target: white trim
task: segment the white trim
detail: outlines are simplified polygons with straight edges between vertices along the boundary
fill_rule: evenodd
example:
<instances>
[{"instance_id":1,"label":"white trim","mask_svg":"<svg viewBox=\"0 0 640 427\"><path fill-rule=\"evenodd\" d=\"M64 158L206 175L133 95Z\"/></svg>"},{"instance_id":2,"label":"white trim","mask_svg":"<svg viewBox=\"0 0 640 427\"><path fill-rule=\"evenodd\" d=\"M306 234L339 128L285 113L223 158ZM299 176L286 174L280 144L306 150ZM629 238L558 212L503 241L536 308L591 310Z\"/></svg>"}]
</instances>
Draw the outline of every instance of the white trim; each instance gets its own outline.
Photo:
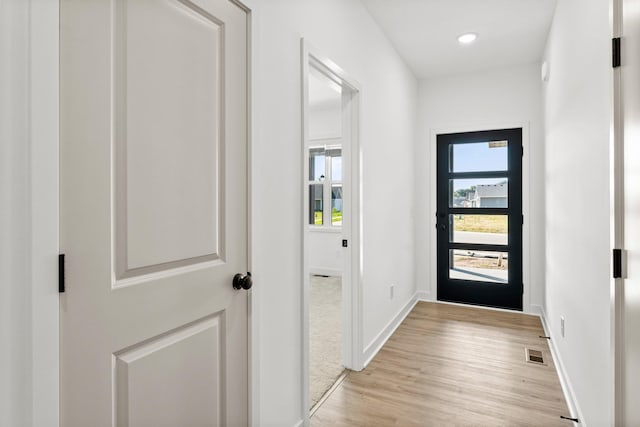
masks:
<instances>
[{"instance_id":1,"label":"white trim","mask_svg":"<svg viewBox=\"0 0 640 427\"><path fill-rule=\"evenodd\" d=\"M294 424L293 427L301 427L305 425L305 421L304 420L300 420Z\"/></svg>"},{"instance_id":2,"label":"white trim","mask_svg":"<svg viewBox=\"0 0 640 427\"><path fill-rule=\"evenodd\" d=\"M530 197L530 160L531 156L530 139L530 131L531 127L529 122L498 122L494 123L464 124L430 129L429 148L431 168L430 183L430 210L426 216L430 218L429 233L430 251L432 255L429 260L430 278L430 293L435 301L437 298L437 235L435 231L436 220L435 215L437 208L437 201L435 196L437 192L437 160L436 147L437 135L449 133L483 131L501 129L522 128L522 142L524 153L522 161L522 212L524 216L523 235L523 313L531 313L531 250L530 227L531 220Z\"/></svg>"},{"instance_id":3,"label":"white trim","mask_svg":"<svg viewBox=\"0 0 640 427\"><path fill-rule=\"evenodd\" d=\"M362 368L366 368L373 359L382 348L412 310L418 302L418 293L415 293L392 319L387 324L379 334L368 344L363 353L363 358L365 362Z\"/></svg>"},{"instance_id":4,"label":"white trim","mask_svg":"<svg viewBox=\"0 0 640 427\"><path fill-rule=\"evenodd\" d=\"M31 269L32 297L32 420L33 426L59 426L59 296L57 286L59 239L58 177L59 173L58 159L59 107L59 2L55 0L42 1L30 1L30 68L29 73L30 107L29 114L30 118L31 166Z\"/></svg>"},{"instance_id":5,"label":"white trim","mask_svg":"<svg viewBox=\"0 0 640 427\"><path fill-rule=\"evenodd\" d=\"M4 64L0 68L0 171L0 276L0 289L5 297L0 300L0 345L3 351L0 355L0 376L4 384L0 389L0 425L32 424L32 354L31 343L32 333L31 320L30 234L30 178L28 97L29 51L29 6L28 2L0 2L0 61Z\"/></svg>"},{"instance_id":6,"label":"white trim","mask_svg":"<svg viewBox=\"0 0 640 427\"><path fill-rule=\"evenodd\" d=\"M540 312L540 317L544 331L546 336L551 338L548 340L551 353L558 375L563 392L571 417L578 418L580 421L580 425L586 427L583 414L580 408L572 385L559 352L555 344L555 339L551 328L549 328L544 307L538 305Z\"/></svg>"},{"instance_id":7,"label":"white trim","mask_svg":"<svg viewBox=\"0 0 640 427\"><path fill-rule=\"evenodd\" d=\"M0 86L3 96L0 105L0 159L3 181L0 186L0 229L7 232L0 246L0 285L14 309L2 312L3 323L0 327L3 351L0 374L7 385L0 390L0 424L55 427L59 426L59 344L57 275L58 233L58 113L59 4L57 0L0 2L0 61L7 65L0 68Z\"/></svg>"},{"instance_id":8,"label":"white trim","mask_svg":"<svg viewBox=\"0 0 640 427\"><path fill-rule=\"evenodd\" d=\"M624 124L622 68L612 68L611 74L612 94L611 98L610 137L610 239L611 249L618 248L623 249L623 278L614 279L611 273L610 278L610 327L611 339L610 348L612 364L611 377L612 394L611 398L612 418L612 425L623 425L625 421L624 365L625 361L624 338L624 281L626 266L626 260L624 234L624 187L625 183L624 156ZM621 37L623 21L623 0L609 0L610 15L610 29L612 37Z\"/></svg>"},{"instance_id":9,"label":"white trim","mask_svg":"<svg viewBox=\"0 0 640 427\"><path fill-rule=\"evenodd\" d=\"M430 302L434 302L434 301L430 293L430 292L424 290L420 290L416 292L416 299L419 301Z\"/></svg>"},{"instance_id":10,"label":"white trim","mask_svg":"<svg viewBox=\"0 0 640 427\"><path fill-rule=\"evenodd\" d=\"M310 426L309 368L309 339L310 335L309 331L310 283L308 260L308 230L307 219L309 215L309 208L307 203L309 167L307 159L309 154L309 85L308 77L310 70L310 50L307 43L301 38L301 75L302 89L301 93L302 105L302 150L301 161L303 166L302 171L302 177L303 183L301 195L302 205L302 250L301 281L302 285L301 308L301 373L300 408L303 426Z\"/></svg>"},{"instance_id":11,"label":"white trim","mask_svg":"<svg viewBox=\"0 0 640 427\"><path fill-rule=\"evenodd\" d=\"M541 317L542 317L543 308L541 305L531 304L530 307L530 312L529 314L535 315Z\"/></svg>"},{"instance_id":12,"label":"white trim","mask_svg":"<svg viewBox=\"0 0 640 427\"><path fill-rule=\"evenodd\" d=\"M342 234L342 227L333 226L329 226L307 225L306 231L314 233L325 233Z\"/></svg>"},{"instance_id":13,"label":"white trim","mask_svg":"<svg viewBox=\"0 0 640 427\"><path fill-rule=\"evenodd\" d=\"M363 275L362 256L362 152L359 136L360 119L359 106L361 93L359 83L329 59L321 55L303 38L301 42L301 78L302 140L301 161L303 165L301 181L302 211L301 220L303 254L301 270L302 296L301 312L302 322L301 337L302 341L301 358L301 412L305 426L309 425L309 297L308 230L307 219L310 211L307 203L309 167L308 161L309 141L309 132L308 117L309 113L308 84L309 71L312 66L342 86L342 112L343 132L342 136L343 170L343 214L347 221L343 220L342 229L343 238L349 241L348 247L344 249L344 271L342 275L343 317L343 363L345 367L355 370L362 369L361 355L362 343L362 279Z\"/></svg>"},{"instance_id":14,"label":"white trim","mask_svg":"<svg viewBox=\"0 0 640 427\"><path fill-rule=\"evenodd\" d=\"M259 81L258 77L259 53L259 0L235 0L239 6L244 7L247 12L249 21L248 28L249 36L248 40L249 44L248 68L249 78L248 103L249 125L247 153L248 187L247 201L248 215L248 269L258 282L261 274L254 272L252 261L255 257L255 247L252 243L254 223L259 216L254 210L252 188L255 188L254 181L254 158L252 154L259 141L258 120L259 112L258 105ZM260 298L261 286L255 286L248 294L248 350L249 354L248 381L248 412L249 425L259 427L261 422L260 395L261 388L260 384Z\"/></svg>"},{"instance_id":15,"label":"white trim","mask_svg":"<svg viewBox=\"0 0 640 427\"><path fill-rule=\"evenodd\" d=\"M360 104L362 95L359 83L342 71L334 67L334 72L343 79L343 86L348 86L350 90L343 90L342 104L343 118L343 140L348 141L343 152L343 171L345 163L349 165L348 173L343 175L344 184L343 191L350 191L350 196L346 192L347 203L343 205L343 215L350 220L343 222L344 235L350 242L345 255L345 267L344 274L348 279L350 284L349 288L343 287L344 304L352 309L342 311L345 315L344 324L350 325L345 330L343 336L343 348L345 367L355 370L361 370L363 366L361 351L363 347L363 278L364 274L363 259L364 244L363 235L363 170L362 147L360 140Z\"/></svg>"}]
</instances>

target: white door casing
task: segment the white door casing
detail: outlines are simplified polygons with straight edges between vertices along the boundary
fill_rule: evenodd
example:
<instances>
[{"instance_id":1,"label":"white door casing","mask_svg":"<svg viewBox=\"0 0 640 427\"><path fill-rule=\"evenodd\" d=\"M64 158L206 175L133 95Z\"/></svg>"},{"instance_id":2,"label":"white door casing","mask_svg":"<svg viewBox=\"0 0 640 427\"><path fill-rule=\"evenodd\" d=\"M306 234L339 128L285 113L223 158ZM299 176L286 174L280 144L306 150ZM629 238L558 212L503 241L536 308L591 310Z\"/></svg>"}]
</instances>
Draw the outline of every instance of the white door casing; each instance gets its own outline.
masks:
<instances>
[{"instance_id":1,"label":"white door casing","mask_svg":"<svg viewBox=\"0 0 640 427\"><path fill-rule=\"evenodd\" d=\"M640 0L615 0L614 5L613 21L614 36L621 35L622 56L621 67L614 74L614 109L613 180L614 188L613 205L614 221L612 229L613 246L623 249L623 261L622 278L613 281L612 302L615 376L614 391L614 425L634 426L640 424L640 408L637 403L640 387L636 379L640 377L640 336L637 332L637 326L640 322L640 209L640 138L640 82L637 77L640 70L640 17L638 13Z\"/></svg>"},{"instance_id":2,"label":"white door casing","mask_svg":"<svg viewBox=\"0 0 640 427\"><path fill-rule=\"evenodd\" d=\"M66 291L61 298L61 426L243 426L248 424L248 397L247 292L232 290L232 276L248 270L247 158L248 12L234 2L223 0L61 0L61 56L60 247L66 255Z\"/></svg>"}]
</instances>

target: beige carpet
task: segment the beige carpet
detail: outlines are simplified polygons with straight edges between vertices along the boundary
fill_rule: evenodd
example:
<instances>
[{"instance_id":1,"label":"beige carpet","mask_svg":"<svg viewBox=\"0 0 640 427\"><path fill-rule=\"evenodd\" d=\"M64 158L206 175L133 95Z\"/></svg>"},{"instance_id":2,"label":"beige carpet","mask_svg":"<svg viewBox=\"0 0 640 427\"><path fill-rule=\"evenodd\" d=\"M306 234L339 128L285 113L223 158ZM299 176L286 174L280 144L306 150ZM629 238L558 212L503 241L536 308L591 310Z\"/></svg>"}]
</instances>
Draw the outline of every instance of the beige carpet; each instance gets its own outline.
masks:
<instances>
[{"instance_id":1,"label":"beige carpet","mask_svg":"<svg viewBox=\"0 0 640 427\"><path fill-rule=\"evenodd\" d=\"M310 397L311 407L313 407L338 378L344 369L342 365L342 304L341 277L329 277L311 276L310 311Z\"/></svg>"}]
</instances>

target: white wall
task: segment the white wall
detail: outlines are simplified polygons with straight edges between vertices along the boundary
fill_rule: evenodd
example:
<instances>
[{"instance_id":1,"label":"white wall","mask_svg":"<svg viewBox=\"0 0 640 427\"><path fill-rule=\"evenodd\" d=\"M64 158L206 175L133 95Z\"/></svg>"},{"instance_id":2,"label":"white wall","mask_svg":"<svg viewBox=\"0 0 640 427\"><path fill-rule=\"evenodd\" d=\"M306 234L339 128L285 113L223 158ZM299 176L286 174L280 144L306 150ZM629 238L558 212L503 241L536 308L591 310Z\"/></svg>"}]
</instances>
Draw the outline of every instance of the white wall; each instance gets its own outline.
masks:
<instances>
[{"instance_id":1,"label":"white wall","mask_svg":"<svg viewBox=\"0 0 640 427\"><path fill-rule=\"evenodd\" d=\"M310 274L314 274L334 276L341 276L343 272L343 249L341 246L342 235L340 231L325 231L313 230L308 231L309 235L308 245L309 251L308 256L309 270Z\"/></svg>"},{"instance_id":2,"label":"white wall","mask_svg":"<svg viewBox=\"0 0 640 427\"><path fill-rule=\"evenodd\" d=\"M603 426L611 424L612 366L610 343L609 280L610 249L609 238L609 125L611 92L609 2L602 0L560 0L558 4L546 48L545 57L550 66L550 78L544 89L546 164L545 175L546 197L546 318L579 407L581 420L591 426ZM560 316L565 317L565 338L560 335Z\"/></svg>"},{"instance_id":3,"label":"white wall","mask_svg":"<svg viewBox=\"0 0 640 427\"><path fill-rule=\"evenodd\" d=\"M543 303L544 281L544 171L543 130L540 67L538 63L479 72L434 78L420 81L418 115L419 130L415 158L417 198L417 211L421 213L416 225L416 276L419 290L423 298L436 300L436 281L435 184L435 142L434 135L440 131L449 132L479 130L487 130L504 127L518 127L524 125L528 128L528 135L523 135L523 140L530 140L523 161L524 183L526 187L526 173L529 177L529 188L524 188L523 206L526 212L528 206L529 215L525 217L525 242L530 241L529 247L524 248L525 271L529 260L529 279L525 273L525 292L529 291L530 307L525 306L523 310L536 312Z\"/></svg>"},{"instance_id":4,"label":"white wall","mask_svg":"<svg viewBox=\"0 0 640 427\"><path fill-rule=\"evenodd\" d=\"M342 121L341 108L336 108L332 107L328 108L315 108L311 107L309 117L309 136L310 140L326 138L337 138L341 137L342 131ZM340 99L341 95L337 94L338 99Z\"/></svg>"},{"instance_id":5,"label":"white wall","mask_svg":"<svg viewBox=\"0 0 640 427\"><path fill-rule=\"evenodd\" d=\"M25 1L21 0L0 0L0 293L0 426L58 426L58 339L57 244L58 210L57 206L58 64L58 0Z\"/></svg>"},{"instance_id":6,"label":"white wall","mask_svg":"<svg viewBox=\"0 0 640 427\"><path fill-rule=\"evenodd\" d=\"M363 164L364 312L364 345L369 344L414 294L413 231L413 155L417 84L415 79L361 4L355 0L276 0L262 3L259 10L258 56L256 65L259 117L254 129L256 139L253 149L253 269L256 296L259 300L260 352L259 402L261 425L278 427L294 425L303 418L301 399L301 277L302 205L301 69L300 38L304 37L323 55L335 62L361 84L361 139ZM389 283L396 283L395 299L389 300Z\"/></svg>"}]
</instances>

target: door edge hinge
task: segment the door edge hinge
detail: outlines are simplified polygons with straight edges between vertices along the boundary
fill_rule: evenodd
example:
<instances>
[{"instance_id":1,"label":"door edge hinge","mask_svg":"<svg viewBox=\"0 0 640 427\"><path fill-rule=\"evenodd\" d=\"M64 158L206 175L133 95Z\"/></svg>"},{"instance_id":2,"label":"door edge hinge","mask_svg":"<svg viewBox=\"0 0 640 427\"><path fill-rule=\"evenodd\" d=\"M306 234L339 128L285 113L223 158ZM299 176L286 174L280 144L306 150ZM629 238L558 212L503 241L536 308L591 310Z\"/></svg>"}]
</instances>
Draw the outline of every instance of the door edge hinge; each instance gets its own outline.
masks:
<instances>
[{"instance_id":1,"label":"door edge hinge","mask_svg":"<svg viewBox=\"0 0 640 427\"><path fill-rule=\"evenodd\" d=\"M58 261L58 289L59 293L64 293L65 291L65 254L63 253L59 254Z\"/></svg>"},{"instance_id":2,"label":"door edge hinge","mask_svg":"<svg viewBox=\"0 0 640 427\"><path fill-rule=\"evenodd\" d=\"M616 68L621 66L621 38L619 37L614 37L616 38L612 38L612 68Z\"/></svg>"},{"instance_id":3,"label":"door edge hinge","mask_svg":"<svg viewBox=\"0 0 640 427\"><path fill-rule=\"evenodd\" d=\"M612 254L612 263L613 277L614 279L621 278L622 276L622 251L623 250L614 248Z\"/></svg>"}]
</instances>

